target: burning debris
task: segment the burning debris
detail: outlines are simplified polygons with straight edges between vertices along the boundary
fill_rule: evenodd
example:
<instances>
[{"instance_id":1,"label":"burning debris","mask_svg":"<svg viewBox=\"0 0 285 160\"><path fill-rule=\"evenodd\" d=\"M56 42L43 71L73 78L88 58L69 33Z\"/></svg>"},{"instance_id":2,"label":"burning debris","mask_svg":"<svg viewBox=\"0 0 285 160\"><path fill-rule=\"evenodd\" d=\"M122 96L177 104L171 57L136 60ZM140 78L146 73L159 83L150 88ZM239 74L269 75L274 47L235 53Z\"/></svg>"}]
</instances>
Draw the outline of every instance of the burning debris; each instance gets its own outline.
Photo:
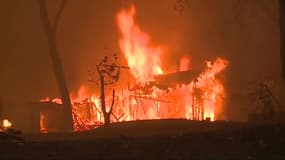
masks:
<instances>
[{"instance_id":1,"label":"burning debris","mask_svg":"<svg viewBox=\"0 0 285 160\"><path fill-rule=\"evenodd\" d=\"M12 127L12 123L7 119L4 119L2 122L2 126L5 128L9 128Z\"/></svg>"},{"instance_id":2,"label":"burning debris","mask_svg":"<svg viewBox=\"0 0 285 160\"><path fill-rule=\"evenodd\" d=\"M11 122L7 119L2 119L4 120L0 121L0 143L3 142L21 143L25 142L24 141L24 139L22 139L19 135L22 133L21 130L16 129L12 128L12 122Z\"/></svg>"},{"instance_id":3,"label":"burning debris","mask_svg":"<svg viewBox=\"0 0 285 160\"><path fill-rule=\"evenodd\" d=\"M223 71L228 65L228 61L222 58L218 58L213 62L207 61L206 68L202 71L196 71L191 69L189 57L181 57L180 70L171 73L167 73L162 69L161 58L163 54L163 49L159 46L154 46L149 35L141 30L141 29L135 22L134 18L136 10L133 5L128 9L122 9L117 15L117 24L120 35L119 46L128 63L128 67L123 67L129 69L133 76L136 84L129 84L128 86L114 85L118 81L120 74L120 66L115 63L109 62L107 57L97 66L98 72L101 78L101 96L93 95L89 95L82 98L72 98L71 102L73 106L72 111L75 131L79 131L91 129L103 124L106 120L106 115L109 115L110 121L115 122L150 119L160 119L183 118L194 120L213 120L217 119L216 115L222 110L225 93L223 85L215 76ZM51 131L47 124L49 114L41 112L40 116L41 132L46 133ZM45 98L40 102L52 102L60 105L54 107L60 107L62 103L60 99L53 99ZM104 94L105 90L113 90L113 95ZM108 85L106 89L103 86Z\"/></svg>"},{"instance_id":4,"label":"burning debris","mask_svg":"<svg viewBox=\"0 0 285 160\"><path fill-rule=\"evenodd\" d=\"M5 119L1 121L0 124L0 132L2 130L6 130L12 127L12 123L7 119Z\"/></svg>"}]
</instances>

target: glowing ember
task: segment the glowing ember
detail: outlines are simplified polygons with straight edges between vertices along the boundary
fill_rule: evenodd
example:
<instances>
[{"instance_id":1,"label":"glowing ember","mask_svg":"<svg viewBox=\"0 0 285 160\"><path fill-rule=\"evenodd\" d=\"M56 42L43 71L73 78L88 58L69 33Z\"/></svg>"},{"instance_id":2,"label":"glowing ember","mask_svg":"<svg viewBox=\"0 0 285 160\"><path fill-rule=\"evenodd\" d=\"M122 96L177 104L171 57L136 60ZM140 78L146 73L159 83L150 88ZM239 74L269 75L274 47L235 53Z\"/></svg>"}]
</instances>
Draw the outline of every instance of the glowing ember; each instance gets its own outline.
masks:
<instances>
[{"instance_id":1,"label":"glowing ember","mask_svg":"<svg viewBox=\"0 0 285 160\"><path fill-rule=\"evenodd\" d=\"M215 77L227 67L229 62L221 57L212 62L207 60L204 71L194 76L188 76L195 72L189 69L192 69L190 58L185 56L181 58L179 72L174 72L173 75L182 74L182 78L186 76L189 79L177 82L173 85L172 79L166 81L164 85L154 79L158 75L167 77L167 74L163 74L161 63L161 57L164 51L158 46L151 45L151 39L149 35L141 30L134 20L135 8L133 5L128 10L124 9L118 12L117 19L117 23L120 35L119 44L121 50L126 58L132 74L137 83L126 86L121 86L116 89L115 101L113 111L111 115L111 122L117 122L144 119L157 119L184 118L194 120L204 120L207 118L214 120L218 118L217 116L223 109L223 104L225 95L225 91L221 82ZM100 96L88 93L88 88L82 84L79 90L77 96L71 96L72 110L75 131L89 130L103 124L104 118L101 109ZM41 132L44 133L49 132L44 123L45 116L42 112L40 116ZM52 102L62 104L61 99L57 98L51 100L48 97L41 100L41 102ZM107 110L108 110L113 98L107 94L106 101Z\"/></svg>"},{"instance_id":2,"label":"glowing ember","mask_svg":"<svg viewBox=\"0 0 285 160\"><path fill-rule=\"evenodd\" d=\"M40 114L40 132L43 133L47 133L47 130L45 124L45 117L43 113L41 111Z\"/></svg>"},{"instance_id":3,"label":"glowing ember","mask_svg":"<svg viewBox=\"0 0 285 160\"><path fill-rule=\"evenodd\" d=\"M4 128L8 128L12 127L12 123L7 119L4 119L2 122L3 129Z\"/></svg>"},{"instance_id":4,"label":"glowing ember","mask_svg":"<svg viewBox=\"0 0 285 160\"><path fill-rule=\"evenodd\" d=\"M49 97L45 97L45 98L40 99L40 102L49 102L50 100L50 98Z\"/></svg>"}]
</instances>

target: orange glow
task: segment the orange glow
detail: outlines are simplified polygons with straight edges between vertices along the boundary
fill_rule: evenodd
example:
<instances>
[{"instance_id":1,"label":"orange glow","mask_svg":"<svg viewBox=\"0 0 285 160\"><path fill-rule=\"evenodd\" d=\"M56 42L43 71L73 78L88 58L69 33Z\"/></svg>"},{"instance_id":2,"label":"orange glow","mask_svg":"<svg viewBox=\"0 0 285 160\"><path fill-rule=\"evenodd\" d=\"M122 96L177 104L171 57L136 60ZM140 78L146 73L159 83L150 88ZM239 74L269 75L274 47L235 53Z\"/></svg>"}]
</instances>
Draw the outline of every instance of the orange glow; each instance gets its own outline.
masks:
<instances>
[{"instance_id":1,"label":"orange glow","mask_svg":"<svg viewBox=\"0 0 285 160\"><path fill-rule=\"evenodd\" d=\"M40 102L53 102L58 104L62 104L62 100L60 98L56 98L52 99L48 97L46 97L41 99L40 98Z\"/></svg>"},{"instance_id":2,"label":"orange glow","mask_svg":"<svg viewBox=\"0 0 285 160\"><path fill-rule=\"evenodd\" d=\"M4 119L2 122L3 129L4 128L11 128L12 127L12 123L7 119Z\"/></svg>"},{"instance_id":3,"label":"orange glow","mask_svg":"<svg viewBox=\"0 0 285 160\"><path fill-rule=\"evenodd\" d=\"M62 100L59 98L55 98L51 101L58 104L62 104Z\"/></svg>"},{"instance_id":4,"label":"orange glow","mask_svg":"<svg viewBox=\"0 0 285 160\"><path fill-rule=\"evenodd\" d=\"M162 88L155 80L155 76L164 74L161 64L161 58L163 55L163 51L159 45L155 45L151 43L151 37L140 28L135 22L134 18L136 10L133 4L129 9L123 9L117 13L117 23L120 36L118 41L121 51L124 55L134 79L136 83L125 86L116 85L116 91L114 107L111 116L111 122L115 122L150 119L160 119L183 118L191 120L204 120L207 118L214 120L218 119L217 115L223 110L223 106L225 94L225 90L221 81L216 76L222 72L228 66L229 62L222 58L217 58L213 61L207 61L203 72L194 77L188 79L187 82L178 82L174 85L164 85ZM100 96L88 92L88 88L82 84L76 96L71 96L73 118L75 131L89 130L103 124L104 119L101 108ZM180 61L179 71L188 74L192 72L191 59L187 56L183 56ZM57 98L50 100L50 98L43 98L41 102L51 101L62 105L61 99ZM112 96L106 95L106 104L108 110L112 100ZM47 132L47 128L41 123L41 130L43 133ZM41 114L41 121L46 117Z\"/></svg>"},{"instance_id":5,"label":"orange glow","mask_svg":"<svg viewBox=\"0 0 285 160\"><path fill-rule=\"evenodd\" d=\"M50 100L50 98L49 97L45 97L41 99L40 98L40 102L49 102Z\"/></svg>"},{"instance_id":6,"label":"orange glow","mask_svg":"<svg viewBox=\"0 0 285 160\"><path fill-rule=\"evenodd\" d=\"M41 111L40 113L40 132L45 134L46 132L47 134L47 131L45 123L45 117L43 113Z\"/></svg>"},{"instance_id":7,"label":"orange glow","mask_svg":"<svg viewBox=\"0 0 285 160\"><path fill-rule=\"evenodd\" d=\"M161 59L162 51L161 47L151 45L151 37L140 29L140 27L135 23L134 18L136 11L135 6L134 8L133 4L129 10L122 10L118 13L117 17L117 21L119 30L121 37L119 41L119 45L121 49L128 61L128 64L131 69L132 73L137 80L141 82L145 82L153 79L153 75L159 74L163 73L161 66Z\"/></svg>"},{"instance_id":8,"label":"orange glow","mask_svg":"<svg viewBox=\"0 0 285 160\"><path fill-rule=\"evenodd\" d=\"M191 69L191 65L190 67L191 63L190 58L187 56L183 56L180 60L179 71L186 71Z\"/></svg>"}]
</instances>

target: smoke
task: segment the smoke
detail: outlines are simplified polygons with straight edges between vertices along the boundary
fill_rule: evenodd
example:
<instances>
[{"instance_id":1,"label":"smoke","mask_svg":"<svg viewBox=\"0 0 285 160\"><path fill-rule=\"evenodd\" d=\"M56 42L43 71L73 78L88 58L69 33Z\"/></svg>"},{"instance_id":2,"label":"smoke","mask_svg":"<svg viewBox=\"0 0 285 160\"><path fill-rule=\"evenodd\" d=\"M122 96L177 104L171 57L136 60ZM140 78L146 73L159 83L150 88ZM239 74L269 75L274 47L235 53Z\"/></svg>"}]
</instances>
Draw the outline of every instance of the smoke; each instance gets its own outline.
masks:
<instances>
[{"instance_id":1,"label":"smoke","mask_svg":"<svg viewBox=\"0 0 285 160\"><path fill-rule=\"evenodd\" d=\"M189 56L191 60L191 68L196 69L204 68L206 60L213 60L217 57L223 57L229 60L230 64L222 78L227 92L227 115L233 119L245 119L248 105L246 95L241 89L250 81L268 75L278 80L280 72L279 47L278 14L275 1L262 1L254 0L250 2L242 2L237 5L235 0L202 0L193 0L191 4L186 7L182 15L175 12L174 7L176 0L152 1L134 0L137 9L136 20L143 30L151 36L153 42L163 47L164 51L162 59L163 70L170 70L175 67L183 55ZM0 11L4 18L1 22L1 48L0 69L1 73L0 84L0 95L8 106L4 106L4 110L11 110L12 114L15 108L21 108L19 104L15 107L14 101L25 103L36 101L45 96L55 97L59 95L47 50L47 42L42 30L37 3L36 1L17 1L3 0ZM97 90L97 84L89 82L88 70L95 66L104 56L120 52L118 42L119 37L116 22L116 14L122 7L129 5L131 1L115 1L111 0L97 1L90 0L82 1L72 0L67 3L60 25L58 36L58 42L66 78L70 91L76 94L82 84L86 85L92 92ZM127 64L123 54L119 54L122 65ZM129 74L124 71L122 76L127 82ZM49 6L49 11L54 12L53 5L53 0Z\"/></svg>"}]
</instances>

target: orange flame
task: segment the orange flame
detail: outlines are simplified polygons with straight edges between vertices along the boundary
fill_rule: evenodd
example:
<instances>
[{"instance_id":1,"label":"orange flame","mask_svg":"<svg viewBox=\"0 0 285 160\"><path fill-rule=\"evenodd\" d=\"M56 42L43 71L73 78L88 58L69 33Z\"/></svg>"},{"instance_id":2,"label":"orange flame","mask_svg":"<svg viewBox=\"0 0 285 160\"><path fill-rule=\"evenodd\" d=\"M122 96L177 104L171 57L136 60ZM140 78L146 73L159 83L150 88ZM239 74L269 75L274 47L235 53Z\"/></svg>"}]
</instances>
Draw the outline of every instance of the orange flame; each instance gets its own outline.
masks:
<instances>
[{"instance_id":1,"label":"orange flame","mask_svg":"<svg viewBox=\"0 0 285 160\"><path fill-rule=\"evenodd\" d=\"M141 30L139 26L135 23L134 18L136 10L133 4L129 9L123 9L117 13L117 23L120 34L119 45L127 60L130 70L137 82L131 90L130 87L124 87L116 90L115 102L111 118L111 122L118 122L145 119L184 118L194 120L204 120L207 118L214 120L218 118L217 116L222 110L225 95L225 91L223 85L215 76L221 73L228 65L228 61L222 58L218 58L213 62L207 60L205 70L199 76L194 79L190 79L186 84L177 84L176 87L169 87L165 89L161 89L156 85L152 84L155 75L163 74L161 63L161 57L163 54L161 47L152 45L150 36ZM100 96L88 93L88 88L83 85L78 92L77 97L71 96L73 118L75 131L79 131L91 129L103 124L104 119L101 108ZM185 56L180 59L180 71L189 71L191 68L191 62L189 57ZM41 112L41 131L44 133L48 132L48 128L45 128L44 124L45 116ZM108 109L112 100L111 96L106 95L106 105ZM60 98L51 99L51 101L59 104L63 104ZM40 100L43 102L50 101L50 97Z\"/></svg>"},{"instance_id":2,"label":"orange flame","mask_svg":"<svg viewBox=\"0 0 285 160\"><path fill-rule=\"evenodd\" d=\"M149 35L142 31L138 25L134 23L134 18L136 10L133 4L129 10L122 10L118 13L117 18L118 26L121 36L119 41L119 45L121 49L128 61L128 64L131 69L131 71L134 76L138 81L143 82L153 79L153 75L159 74L163 73L161 66L161 57L162 51L161 47L152 47L150 44L151 39Z\"/></svg>"},{"instance_id":3,"label":"orange flame","mask_svg":"<svg viewBox=\"0 0 285 160\"><path fill-rule=\"evenodd\" d=\"M187 56L183 56L180 60L179 71L185 71L190 70L190 69L191 65L190 67L191 63L190 58Z\"/></svg>"},{"instance_id":4,"label":"orange flame","mask_svg":"<svg viewBox=\"0 0 285 160\"><path fill-rule=\"evenodd\" d=\"M44 134L48 132L48 131L45 124L45 116L41 111L40 113L40 132Z\"/></svg>"},{"instance_id":5,"label":"orange flame","mask_svg":"<svg viewBox=\"0 0 285 160\"><path fill-rule=\"evenodd\" d=\"M4 128L11 128L12 127L12 123L7 119L4 119L2 122L3 129Z\"/></svg>"}]
</instances>

